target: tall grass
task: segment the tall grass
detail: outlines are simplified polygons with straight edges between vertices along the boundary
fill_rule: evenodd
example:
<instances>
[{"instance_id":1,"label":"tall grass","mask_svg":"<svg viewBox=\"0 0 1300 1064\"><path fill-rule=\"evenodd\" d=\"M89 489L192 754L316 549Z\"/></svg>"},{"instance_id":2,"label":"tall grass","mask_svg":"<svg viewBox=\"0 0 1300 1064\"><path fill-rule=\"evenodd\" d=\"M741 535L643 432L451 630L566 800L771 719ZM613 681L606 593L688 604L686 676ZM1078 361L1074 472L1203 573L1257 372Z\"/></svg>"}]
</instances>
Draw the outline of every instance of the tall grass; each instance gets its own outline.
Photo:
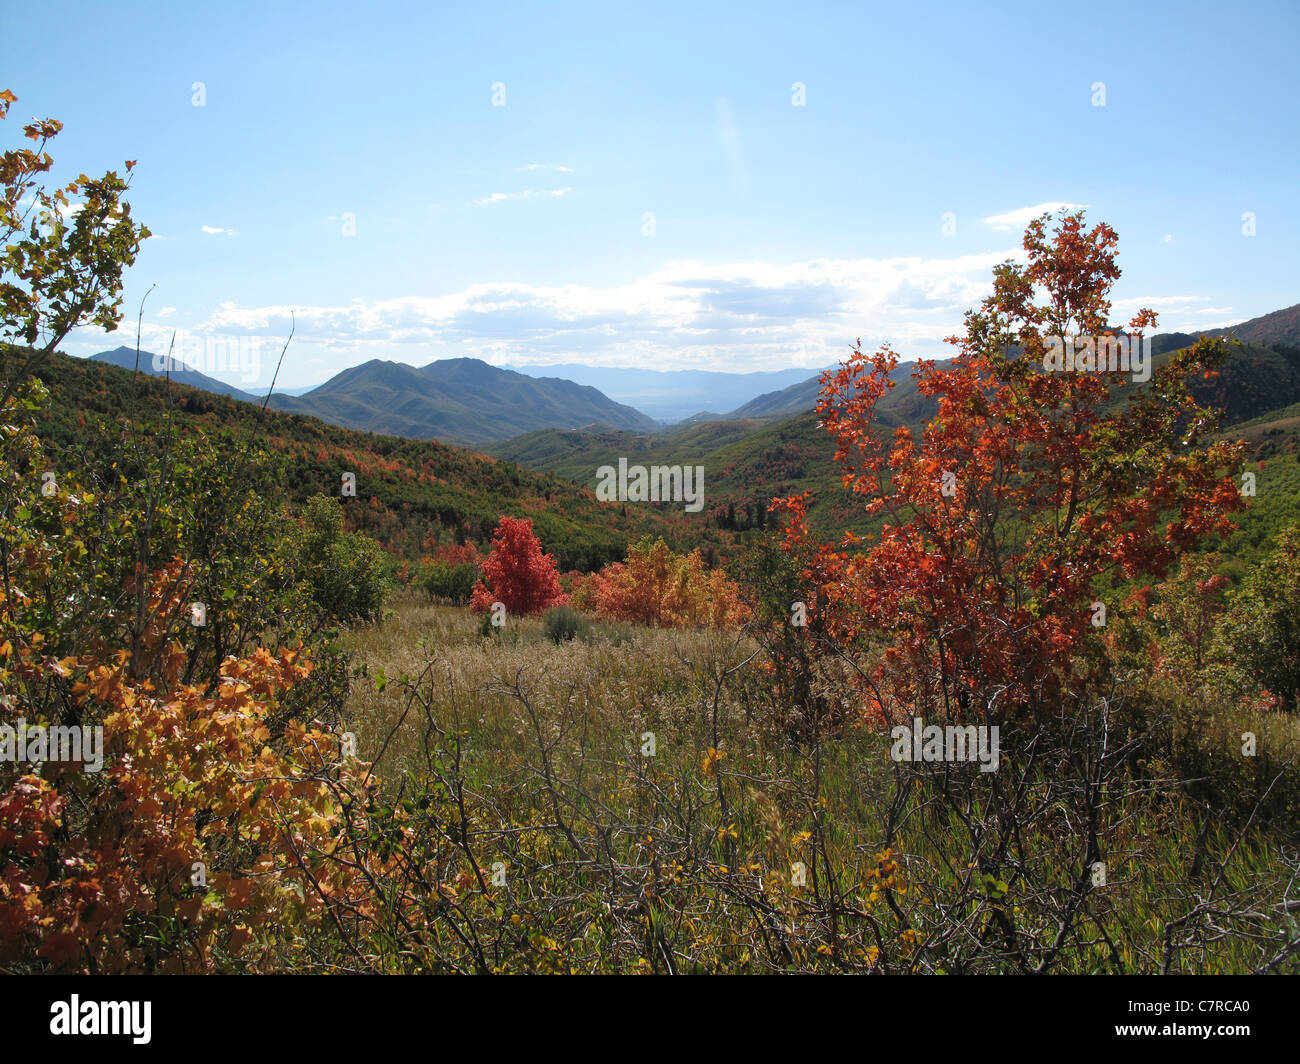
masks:
<instances>
[{"instance_id":1,"label":"tall grass","mask_svg":"<svg viewBox=\"0 0 1300 1064\"><path fill-rule=\"evenodd\" d=\"M374 762L388 802L417 810L405 823L429 824L393 894L411 895L411 876L427 874L445 893L418 924L409 915L358 927L349 951L380 971L536 971L1191 972L1296 971L1300 927L1286 903L1297 897L1295 837L1212 810L1169 765L1146 766L1110 786L1103 823L1105 885L1089 887L1069 802L1054 798L1028 816L1014 848L992 855L981 845L987 792L972 786L967 808L936 797L956 780L908 775L889 759L889 737L866 726L795 742L772 704L759 647L742 634L618 628L555 644L535 620L514 621L496 637L482 638L475 614L408 598L382 624L347 633L347 648L365 667L347 708L362 760ZM1013 743L997 776L1032 793L1042 782L1019 775ZM342 963L344 944L325 940L315 945L316 964ZM1285 744L1295 722L1283 721L1263 741ZM852 688L831 676L832 694L848 701Z\"/></svg>"}]
</instances>

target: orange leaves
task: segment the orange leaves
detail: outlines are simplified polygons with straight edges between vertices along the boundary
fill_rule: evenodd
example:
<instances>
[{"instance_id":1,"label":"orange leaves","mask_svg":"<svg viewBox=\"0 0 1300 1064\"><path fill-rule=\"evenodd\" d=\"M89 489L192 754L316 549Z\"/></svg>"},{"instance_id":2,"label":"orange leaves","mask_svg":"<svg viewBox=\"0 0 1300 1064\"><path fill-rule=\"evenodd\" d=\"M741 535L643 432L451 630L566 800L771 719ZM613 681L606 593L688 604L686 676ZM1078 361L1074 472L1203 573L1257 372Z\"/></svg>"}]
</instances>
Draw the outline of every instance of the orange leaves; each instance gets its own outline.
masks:
<instances>
[{"instance_id":1,"label":"orange leaves","mask_svg":"<svg viewBox=\"0 0 1300 1064\"><path fill-rule=\"evenodd\" d=\"M338 850L343 829L326 780L348 778L349 768L337 764L338 737L290 722L284 744L274 744L270 722L286 690L312 670L300 647L223 662L217 691L211 695L184 685L161 691L129 677L130 655L114 654L114 663L66 658L56 662L68 673L85 670L71 691L86 720L103 710L106 785L82 789L75 806L76 830L60 831L65 799L40 777L21 777L0 794L0 955L40 956L55 971L92 964L100 971L135 971L147 963L143 952L124 945L123 923L178 914L196 943L210 942L218 927L230 925L224 911L239 911L242 922L231 927L231 947L250 940L257 925L291 909L310 921L323 914L321 896L302 880L302 863ZM350 897L353 869L335 861L314 873L326 896ZM208 889L197 869L206 869L224 904L204 907ZM239 853L236 871L216 873L215 864Z\"/></svg>"},{"instance_id":2,"label":"orange leaves","mask_svg":"<svg viewBox=\"0 0 1300 1064\"><path fill-rule=\"evenodd\" d=\"M1077 649L1092 631L1085 617L1099 587L1112 575L1160 574L1207 533L1225 528L1242 503L1230 473L1240 458L1230 445L1193 446L1215 422L1211 412L1197 408L1184 389L1187 378L1210 368L1222 353L1207 341L1166 361L1146 387L1127 391L1127 408L1111 399L1120 373L1049 372L1042 361L1043 335L1111 335L1109 290L1119 272L1114 260L1115 234L1106 224L1084 229L1081 214L1066 215L1049 234L1045 219L1034 220L1024 234L1028 265L1006 262L994 270L993 294L968 317L958 356L945 365L920 361L913 374L919 392L938 407L918 439L901 427L886 458L875 418L875 403L890 388L897 357L887 349L869 357L857 346L839 370L824 375L819 414L835 441L844 484L865 499L866 511L890 517L873 542L845 535L841 550L809 549L805 499L781 501L792 514L783 546L803 562L824 631L842 644L869 637L881 650L878 668L863 683L886 703L916 706L941 699L944 706L993 704L1012 713L1071 677ZM1155 313L1142 309L1128 325L1131 332L1154 327Z\"/></svg>"},{"instance_id":3,"label":"orange leaves","mask_svg":"<svg viewBox=\"0 0 1300 1064\"><path fill-rule=\"evenodd\" d=\"M37 955L43 959L58 967L65 965L79 954L81 946L79 938L74 933L63 931L56 931L44 937L37 951Z\"/></svg>"},{"instance_id":4,"label":"orange leaves","mask_svg":"<svg viewBox=\"0 0 1300 1064\"><path fill-rule=\"evenodd\" d=\"M228 909L236 910L247 909L251 904L253 893L253 881L249 879L232 879L226 888L225 903Z\"/></svg>"},{"instance_id":5,"label":"orange leaves","mask_svg":"<svg viewBox=\"0 0 1300 1064\"><path fill-rule=\"evenodd\" d=\"M736 627L748 619L749 611L742 599L739 587L720 570L708 570L698 549L684 556L671 551L662 539L652 542L648 537L629 547L627 564L614 563L591 577L582 595L592 598L598 615L617 621L663 627Z\"/></svg>"}]
</instances>

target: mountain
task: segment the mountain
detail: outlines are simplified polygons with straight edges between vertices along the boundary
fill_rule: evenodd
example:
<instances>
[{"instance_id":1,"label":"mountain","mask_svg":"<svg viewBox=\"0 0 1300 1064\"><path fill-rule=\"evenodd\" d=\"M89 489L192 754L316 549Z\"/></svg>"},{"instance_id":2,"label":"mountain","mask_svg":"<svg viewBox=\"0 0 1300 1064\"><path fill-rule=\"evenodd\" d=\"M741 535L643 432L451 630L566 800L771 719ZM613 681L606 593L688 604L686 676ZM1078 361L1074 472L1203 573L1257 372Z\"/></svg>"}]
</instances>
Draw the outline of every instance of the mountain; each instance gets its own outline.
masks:
<instances>
[{"instance_id":1,"label":"mountain","mask_svg":"<svg viewBox=\"0 0 1300 1064\"><path fill-rule=\"evenodd\" d=\"M1247 357L1272 364L1265 376L1272 379L1256 381L1262 394L1284 377L1289 380L1291 371L1280 369L1276 364L1278 360L1260 352L1261 347L1300 348L1300 303L1232 326L1195 333L1163 333L1152 337L1152 350L1157 356L1189 346L1201 335L1235 339L1248 346ZM780 390L760 395L725 415L728 419L790 416L797 413L815 409L820 391L819 376L812 376ZM910 376L911 364L905 363L893 374L898 385L882 403L882 407L915 407L904 411L904 420L914 420L922 406ZM1253 396L1244 401L1239 395L1236 402L1227 402L1226 414L1249 416L1259 397ZM1280 406L1292 401L1279 399ZM1224 399L1231 400L1231 394L1225 394Z\"/></svg>"},{"instance_id":2,"label":"mountain","mask_svg":"<svg viewBox=\"0 0 1300 1064\"><path fill-rule=\"evenodd\" d=\"M815 408L820 394L820 376L813 376L783 389L758 396L726 415L725 418L739 418L788 416Z\"/></svg>"},{"instance_id":3,"label":"mountain","mask_svg":"<svg viewBox=\"0 0 1300 1064\"><path fill-rule=\"evenodd\" d=\"M593 493L558 477L437 442L370 434L327 424L315 418L274 411L189 386L168 387L155 374L135 374L107 359L74 358L55 352L35 373L51 392L36 414L37 428L54 469L76 465L87 477L119 476L125 437L119 426L123 418L142 428L156 427L168 417L184 437L201 430L218 453L238 454L252 440L266 455L284 502L296 508L316 492L338 495L342 470L356 474L357 496L349 505L349 527L365 530L393 554L413 565L435 545L472 539L486 549L501 514L530 517L545 549L556 556L562 570L587 570L624 557L627 544L645 535L662 536L676 548L708 543L725 552L726 536L678 506L669 509L598 502Z\"/></svg>"},{"instance_id":4,"label":"mountain","mask_svg":"<svg viewBox=\"0 0 1300 1064\"><path fill-rule=\"evenodd\" d=\"M645 431L658 427L654 421L633 408L612 401L596 389L558 378L537 378L495 367L478 359L460 358L433 362L421 368L377 359L344 371L302 396L272 396L271 405L278 410L315 416L327 422L359 430L418 439L434 439L479 444L546 427L573 428L594 423Z\"/></svg>"},{"instance_id":5,"label":"mountain","mask_svg":"<svg viewBox=\"0 0 1300 1064\"><path fill-rule=\"evenodd\" d=\"M696 370L665 371L631 368L595 367L578 364L559 364L542 367L524 366L508 367L531 376L553 374L596 388L617 401L628 405L666 423L676 423L696 416L700 410L730 410L758 396L803 380L816 371L805 369L747 372L743 373Z\"/></svg>"},{"instance_id":6,"label":"mountain","mask_svg":"<svg viewBox=\"0 0 1300 1064\"><path fill-rule=\"evenodd\" d=\"M476 359L463 358L433 362L421 368L378 359L344 371L317 387L294 394L278 392L269 401L272 409L317 417L329 423L361 431L471 445L505 438L546 427L572 428L593 424L650 432L660 425L635 409L612 401L594 388L557 378L538 378L495 367ZM171 377L174 382L259 405L263 399L200 372L173 358ZM136 364L136 350L124 346L92 356L92 360L131 370ZM152 376L166 375L154 366L164 358L142 350L139 355L140 370Z\"/></svg>"},{"instance_id":7,"label":"mountain","mask_svg":"<svg viewBox=\"0 0 1300 1064\"><path fill-rule=\"evenodd\" d=\"M724 416L729 420L755 418L783 418L815 410L821 391L820 374L778 391L760 396ZM907 362L898 366L890 376L896 386L881 399L878 410L889 411L894 423L914 423L930 416L935 410L933 402L920 394L912 375L915 363Z\"/></svg>"},{"instance_id":8,"label":"mountain","mask_svg":"<svg viewBox=\"0 0 1300 1064\"><path fill-rule=\"evenodd\" d=\"M261 402L260 398L224 382L208 376L172 357L170 361L170 376L173 381L217 394L225 395L247 402ZM93 355L92 360L131 370L137 366L137 353L135 348L120 345L118 348ZM139 354L139 370L152 376L167 377L167 358L142 350ZM155 368L155 358L162 368Z\"/></svg>"},{"instance_id":9,"label":"mountain","mask_svg":"<svg viewBox=\"0 0 1300 1064\"><path fill-rule=\"evenodd\" d=\"M1243 342L1258 345L1270 345L1279 344L1300 348L1300 303L1229 327L1208 331L1209 336L1230 336Z\"/></svg>"}]
</instances>

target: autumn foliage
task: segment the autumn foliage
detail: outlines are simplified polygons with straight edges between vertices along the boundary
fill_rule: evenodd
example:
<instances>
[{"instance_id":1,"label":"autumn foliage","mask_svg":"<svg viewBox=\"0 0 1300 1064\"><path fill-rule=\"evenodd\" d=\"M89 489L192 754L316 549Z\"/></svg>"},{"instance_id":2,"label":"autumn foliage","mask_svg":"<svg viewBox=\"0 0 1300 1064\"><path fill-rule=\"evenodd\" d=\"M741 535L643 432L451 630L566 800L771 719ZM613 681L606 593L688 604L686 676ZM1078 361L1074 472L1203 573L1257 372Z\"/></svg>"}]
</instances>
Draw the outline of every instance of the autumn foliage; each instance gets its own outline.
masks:
<instances>
[{"instance_id":1,"label":"autumn foliage","mask_svg":"<svg viewBox=\"0 0 1300 1064\"><path fill-rule=\"evenodd\" d=\"M883 524L874 542L860 542L849 533L837 549L813 543L805 524L806 496L780 502L791 516L785 545L803 559L819 627L842 646L870 642L880 650L867 683L866 715L894 720L911 713L947 719L1043 713L1076 689L1089 665L1082 649L1093 627L1103 581L1162 574L1205 535L1230 528L1229 516L1243 505L1233 474L1241 455L1232 444L1205 442L1215 419L1191 400L1185 381L1210 373L1223 345L1206 340L1160 365L1149 385L1135 390L1120 372L1046 372L1043 367L1049 336L1113 335L1108 294L1117 274L1114 231L1102 223L1088 231L1076 213L1065 217L1049 236L1045 216L1030 224L1024 239L1027 263L1006 262L996 269L993 294L966 317L966 335L951 338L959 353L947 366L921 360L913 374L921 393L938 401L938 411L918 436L900 426L889 440L874 423L874 405L895 383L890 377L899 357L887 347L870 356L857 347L840 369L824 375L819 414L837 443L844 483ZM1155 313L1142 309L1124 327L1130 334L1154 327Z\"/></svg>"},{"instance_id":2,"label":"autumn foliage","mask_svg":"<svg viewBox=\"0 0 1300 1064\"><path fill-rule=\"evenodd\" d=\"M576 603L610 620L660 627L697 627L732 628L744 623L750 614L739 587L721 569L709 570L705 567L699 548L683 555L671 551L661 538L653 541L646 537L629 548L627 562L611 564L589 578L575 594Z\"/></svg>"},{"instance_id":3,"label":"autumn foliage","mask_svg":"<svg viewBox=\"0 0 1300 1064\"><path fill-rule=\"evenodd\" d=\"M481 612L490 609L493 603L499 601L513 615L533 615L564 602L565 596L561 586L555 558L542 552L541 544L534 534L531 520L503 516L492 538L492 551L482 565L482 577L474 586L470 607Z\"/></svg>"}]
</instances>

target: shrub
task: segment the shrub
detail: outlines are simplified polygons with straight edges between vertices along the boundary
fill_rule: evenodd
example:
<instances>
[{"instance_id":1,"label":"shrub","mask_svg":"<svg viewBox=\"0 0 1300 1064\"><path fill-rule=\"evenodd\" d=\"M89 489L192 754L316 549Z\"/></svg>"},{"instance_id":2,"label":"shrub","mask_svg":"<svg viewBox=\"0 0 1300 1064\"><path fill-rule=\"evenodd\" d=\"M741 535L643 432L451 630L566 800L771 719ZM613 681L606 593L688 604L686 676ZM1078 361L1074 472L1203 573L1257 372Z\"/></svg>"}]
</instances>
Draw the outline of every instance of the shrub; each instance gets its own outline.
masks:
<instances>
[{"instance_id":1,"label":"shrub","mask_svg":"<svg viewBox=\"0 0 1300 1064\"><path fill-rule=\"evenodd\" d=\"M545 635L558 645L562 642L586 635L589 629L589 625L576 610L568 606L557 606L547 611L543 618Z\"/></svg>"},{"instance_id":2,"label":"shrub","mask_svg":"<svg viewBox=\"0 0 1300 1064\"><path fill-rule=\"evenodd\" d=\"M437 559L426 564L422 569L416 582L431 598L444 600L456 605L465 605L470 599L478 574L478 566L472 563L451 564Z\"/></svg>"},{"instance_id":3,"label":"shrub","mask_svg":"<svg viewBox=\"0 0 1300 1064\"><path fill-rule=\"evenodd\" d=\"M611 564L587 581L580 593L586 601L588 595L594 600L597 612L603 618L658 627L736 627L749 618L749 610L742 599L739 587L720 570L706 570L699 548L684 555L673 553L662 539L654 540L646 537L629 548L627 562Z\"/></svg>"},{"instance_id":4,"label":"shrub","mask_svg":"<svg viewBox=\"0 0 1300 1064\"><path fill-rule=\"evenodd\" d=\"M493 536L493 550L483 565L482 580L475 585L470 605L477 611L489 610L494 602L501 601L512 615L533 615L564 601L555 559L543 553L530 519L517 519L503 516Z\"/></svg>"},{"instance_id":5,"label":"shrub","mask_svg":"<svg viewBox=\"0 0 1300 1064\"><path fill-rule=\"evenodd\" d=\"M303 532L299 541L300 558L315 599L320 607L341 624L356 620L371 621L379 619L384 601L392 586L394 567L392 559L368 535L344 532L342 505L338 499L318 494L307 501L303 511Z\"/></svg>"}]
</instances>

